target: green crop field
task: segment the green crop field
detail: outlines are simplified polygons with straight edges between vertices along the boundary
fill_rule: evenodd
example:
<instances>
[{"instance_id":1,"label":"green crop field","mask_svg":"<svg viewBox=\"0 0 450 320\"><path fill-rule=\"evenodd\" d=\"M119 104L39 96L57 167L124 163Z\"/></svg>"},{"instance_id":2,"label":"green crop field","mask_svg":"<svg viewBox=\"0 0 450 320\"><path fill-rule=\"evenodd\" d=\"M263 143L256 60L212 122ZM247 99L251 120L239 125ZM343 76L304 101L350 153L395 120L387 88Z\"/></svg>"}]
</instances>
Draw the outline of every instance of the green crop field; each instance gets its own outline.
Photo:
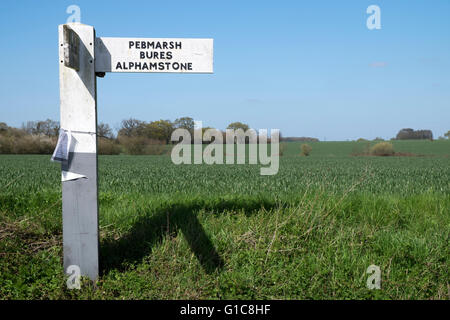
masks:
<instances>
[{"instance_id":1,"label":"green crop field","mask_svg":"<svg viewBox=\"0 0 450 320\"><path fill-rule=\"evenodd\" d=\"M409 155L388 157L356 156L368 148L369 142L314 142L310 157L300 156L300 143L283 143L279 173L273 176L260 176L258 165L174 165L169 156L99 156L99 196L101 277L95 284L83 279L81 290L68 290L62 264L62 227L60 165L50 162L50 156L34 155L0 155L0 299L450 299L450 141L441 141L393 141L395 151ZM373 264L381 268L381 290L369 290L366 285L367 278L366 269Z\"/></svg>"}]
</instances>

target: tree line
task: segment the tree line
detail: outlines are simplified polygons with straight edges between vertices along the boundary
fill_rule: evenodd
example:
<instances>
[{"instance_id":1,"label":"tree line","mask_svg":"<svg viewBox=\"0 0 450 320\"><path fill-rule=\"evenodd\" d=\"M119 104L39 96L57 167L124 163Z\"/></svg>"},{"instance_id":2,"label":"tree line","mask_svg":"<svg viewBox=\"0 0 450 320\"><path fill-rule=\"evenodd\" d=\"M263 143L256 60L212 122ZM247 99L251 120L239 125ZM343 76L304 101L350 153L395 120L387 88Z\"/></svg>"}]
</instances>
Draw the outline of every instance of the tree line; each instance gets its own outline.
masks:
<instances>
[{"instance_id":1,"label":"tree line","mask_svg":"<svg viewBox=\"0 0 450 320\"><path fill-rule=\"evenodd\" d=\"M194 119L190 117L183 117L173 120L159 120L147 122L133 118L122 120L116 134L108 124L99 123L97 127L98 143L98 154L164 154L170 152L170 144L175 143L171 141L171 136L174 130L181 128L189 131L193 142L195 127ZM61 126L58 121L48 119L41 121L28 121L19 128L11 127L0 121L0 154L51 154L55 147ZM412 139L434 139L431 130L414 130L410 128L400 129L395 139L399 140ZM280 136L280 141L288 142L293 141L319 141L315 138L305 137L288 137L284 138ZM250 128L247 124L240 122L233 122L228 125L226 129L241 129L245 132ZM212 127L202 127L203 133ZM450 130L444 136L450 139ZM225 131L221 132L225 141Z\"/></svg>"},{"instance_id":2,"label":"tree line","mask_svg":"<svg viewBox=\"0 0 450 320\"><path fill-rule=\"evenodd\" d=\"M98 150L99 154L164 154L171 150L167 145L172 144L171 137L174 130L181 128L189 131L193 140L195 127L194 119L190 117L181 117L174 121L168 120L160 120L148 122L132 118L123 120L122 121L116 135L112 128L107 124L103 123L99 123L97 127L98 145ZM60 125L58 121L49 119L42 121L29 121L25 123L19 128L10 127L5 122L0 122L0 153L5 154L51 154L55 148L60 129ZM228 125L227 129L241 129L245 131L249 129L249 125L239 122L233 122ZM213 129L210 127L203 127L202 133L208 129Z\"/></svg>"},{"instance_id":3,"label":"tree line","mask_svg":"<svg viewBox=\"0 0 450 320\"><path fill-rule=\"evenodd\" d=\"M411 128L405 128L400 130L396 136L395 140L417 140L421 139L426 140L433 140L433 135L431 130L415 130Z\"/></svg>"}]
</instances>

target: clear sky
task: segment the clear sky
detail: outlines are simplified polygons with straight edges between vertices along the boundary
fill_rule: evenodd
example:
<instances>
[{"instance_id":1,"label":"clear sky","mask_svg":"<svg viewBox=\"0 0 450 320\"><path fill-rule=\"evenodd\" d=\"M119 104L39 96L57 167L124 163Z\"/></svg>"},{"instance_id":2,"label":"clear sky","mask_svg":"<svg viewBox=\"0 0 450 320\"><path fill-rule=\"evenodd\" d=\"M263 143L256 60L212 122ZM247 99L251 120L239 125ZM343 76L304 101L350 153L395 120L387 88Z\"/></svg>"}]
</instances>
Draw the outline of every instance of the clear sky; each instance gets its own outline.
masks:
<instances>
[{"instance_id":1,"label":"clear sky","mask_svg":"<svg viewBox=\"0 0 450 320\"><path fill-rule=\"evenodd\" d=\"M29 120L59 119L59 98L57 26L67 21L66 8L73 3L81 8L81 22L95 27L97 36L112 37L163 37L214 38L214 74L108 74L97 81L99 120L117 128L121 120L131 117L147 121L190 116L208 126L224 129L231 121L247 122L253 128L279 128L284 136L310 136L328 140L339 140L382 137L391 138L402 128L431 129L436 138L450 129L450 0L416 1L405 0L253 1L91 1L45 1L1 0L0 5L1 48L0 53L0 120L17 127ZM381 8L381 30L368 30L366 8L373 3Z\"/></svg>"}]
</instances>

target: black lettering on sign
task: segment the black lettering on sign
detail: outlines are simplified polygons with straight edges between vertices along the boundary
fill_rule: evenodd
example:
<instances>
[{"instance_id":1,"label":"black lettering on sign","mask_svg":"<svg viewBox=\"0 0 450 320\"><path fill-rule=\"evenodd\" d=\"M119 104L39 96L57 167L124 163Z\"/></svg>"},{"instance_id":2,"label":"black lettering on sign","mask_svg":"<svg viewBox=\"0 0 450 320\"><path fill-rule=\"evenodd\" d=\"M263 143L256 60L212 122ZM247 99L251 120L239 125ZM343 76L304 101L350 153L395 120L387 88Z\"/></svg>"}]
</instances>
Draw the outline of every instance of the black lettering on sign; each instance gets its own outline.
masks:
<instances>
[{"instance_id":1,"label":"black lettering on sign","mask_svg":"<svg viewBox=\"0 0 450 320\"><path fill-rule=\"evenodd\" d=\"M139 53L140 59L165 59L169 60L172 59L172 52L168 51L169 52L161 51L163 52L151 51L140 51Z\"/></svg>"},{"instance_id":2,"label":"black lettering on sign","mask_svg":"<svg viewBox=\"0 0 450 320\"><path fill-rule=\"evenodd\" d=\"M181 70L179 71L193 70L192 62L179 63L181 62L117 62L116 66L116 70L147 70L168 71L172 70L174 71Z\"/></svg>"},{"instance_id":3,"label":"black lettering on sign","mask_svg":"<svg viewBox=\"0 0 450 320\"><path fill-rule=\"evenodd\" d=\"M168 42L164 41L162 42L156 41L158 42L150 41L129 41L129 49L164 49L164 50L171 49L169 50L176 49L182 49L182 42L180 41L172 41Z\"/></svg>"}]
</instances>

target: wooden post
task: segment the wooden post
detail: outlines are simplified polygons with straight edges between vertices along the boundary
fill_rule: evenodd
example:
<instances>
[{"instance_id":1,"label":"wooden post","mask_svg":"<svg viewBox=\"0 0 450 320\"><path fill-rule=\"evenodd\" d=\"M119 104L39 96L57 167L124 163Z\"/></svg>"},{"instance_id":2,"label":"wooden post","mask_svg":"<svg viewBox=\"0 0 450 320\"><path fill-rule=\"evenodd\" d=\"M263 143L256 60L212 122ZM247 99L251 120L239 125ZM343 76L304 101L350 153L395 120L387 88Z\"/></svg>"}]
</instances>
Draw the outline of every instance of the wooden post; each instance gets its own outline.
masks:
<instances>
[{"instance_id":1,"label":"wooden post","mask_svg":"<svg viewBox=\"0 0 450 320\"><path fill-rule=\"evenodd\" d=\"M97 168L97 111L95 61L95 32L94 27L77 23L71 23L59 26L59 40L60 116L61 129L69 131L72 137L70 146L69 159L62 163L62 189L63 233L64 269L67 273L67 268L72 265L79 267L81 274L93 280L98 278L99 264L98 201Z\"/></svg>"},{"instance_id":2,"label":"wooden post","mask_svg":"<svg viewBox=\"0 0 450 320\"><path fill-rule=\"evenodd\" d=\"M121 38L96 38L94 27L78 23L70 23L59 26L59 64L61 112L60 122L62 130L66 130L69 147L68 161L63 159L62 166L63 245L64 255L64 271L80 269L80 275L88 276L92 280L98 279L99 272L98 194L97 173L97 120L96 75L104 76L105 72L158 72L181 73L213 73L213 39ZM141 49L151 49L154 55L150 57Z\"/></svg>"}]
</instances>

